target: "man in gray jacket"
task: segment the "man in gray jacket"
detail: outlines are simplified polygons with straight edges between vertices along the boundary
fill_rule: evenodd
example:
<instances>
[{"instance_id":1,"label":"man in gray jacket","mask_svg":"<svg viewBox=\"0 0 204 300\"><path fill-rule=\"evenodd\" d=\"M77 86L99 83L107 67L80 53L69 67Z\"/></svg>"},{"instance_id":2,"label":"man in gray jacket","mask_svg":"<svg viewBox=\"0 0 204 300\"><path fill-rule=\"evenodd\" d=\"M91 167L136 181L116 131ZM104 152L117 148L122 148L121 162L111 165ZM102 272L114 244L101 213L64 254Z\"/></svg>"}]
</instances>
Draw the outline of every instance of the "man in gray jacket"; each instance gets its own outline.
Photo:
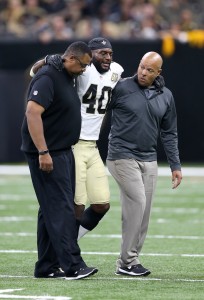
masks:
<instances>
[{"instance_id":1,"label":"man in gray jacket","mask_svg":"<svg viewBox=\"0 0 204 300\"><path fill-rule=\"evenodd\" d=\"M142 266L139 260L139 256L147 233L153 196L155 189L157 177L157 141L160 136L172 173L172 178L173 188L175 188L180 184L182 179L181 166L179 157L177 133L177 121L176 110L173 96L170 90L164 87L163 77L160 76L163 61L160 55L155 52L148 52L141 59L136 75L129 78L121 79L115 87L109 107L112 111L111 132L110 130L107 164L109 171L115 179L120 189L120 193L122 209L122 240L120 256L117 261L116 275L144 276L148 275L152 272Z\"/></svg>"}]
</instances>

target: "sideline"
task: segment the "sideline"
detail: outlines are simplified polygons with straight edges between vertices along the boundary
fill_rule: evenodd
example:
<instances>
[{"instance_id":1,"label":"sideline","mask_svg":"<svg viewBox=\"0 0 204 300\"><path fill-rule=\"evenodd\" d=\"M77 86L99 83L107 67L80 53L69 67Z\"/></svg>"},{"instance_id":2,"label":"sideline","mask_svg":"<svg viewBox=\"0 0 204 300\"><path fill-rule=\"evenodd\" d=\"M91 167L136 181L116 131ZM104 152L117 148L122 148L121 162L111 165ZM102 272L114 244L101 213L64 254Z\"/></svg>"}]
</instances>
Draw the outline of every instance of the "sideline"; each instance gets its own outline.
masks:
<instances>
[{"instance_id":1,"label":"sideline","mask_svg":"<svg viewBox=\"0 0 204 300\"><path fill-rule=\"evenodd\" d=\"M85 281L89 280L93 281L94 280L98 281L101 280L101 281L108 280L124 280L151 281L178 282L200 282L204 282L204 279L190 279L178 278L172 279L164 278L144 277L141 278L137 276L133 277L124 275L118 276L117 274L117 278L115 277L94 277L82 279L84 280L82 281L87 280ZM36 298L33 298L34 297L38 297L37 298L36 300L46 299L45 300L51 299L54 300L68 300L72 298L67 298L60 296L56 296L49 298L42 298L47 296L44 296L32 296L30 299L34 300ZM8 275L0 275L0 278L17 278L15 279L22 278L30 278L35 280L36 279L32 276L26 276ZM23 290L21 289L14 289L17 290ZM15 299L18 299L16 298L18 297L14 296ZM63 280L61 279L56 279L59 280ZM27 297L31 297L31 296L27 296ZM12 299L14 298L10 297L8 298L12 298ZM22 299L22 295L21 298L19 299ZM60 297L62 298L57 298Z\"/></svg>"},{"instance_id":2,"label":"sideline","mask_svg":"<svg viewBox=\"0 0 204 300\"><path fill-rule=\"evenodd\" d=\"M4 165L0 165L0 175L29 175L29 169L27 165L18 166ZM204 177L204 167L182 167L182 173L184 177L191 176L200 177ZM170 176L171 174L170 168L168 167L159 167L158 170L158 175L161 176ZM106 167L107 173L109 176L110 174Z\"/></svg>"},{"instance_id":3,"label":"sideline","mask_svg":"<svg viewBox=\"0 0 204 300\"><path fill-rule=\"evenodd\" d=\"M23 299L40 300L70 300L73 298L62 296L51 296L45 295L47 296L28 295L16 295L10 294L14 292L26 290L25 288L19 288L17 289L4 289L0 290L0 295L1 299ZM10 276L6 276L6 278L10 278ZM25 277L20 277L23 278Z\"/></svg>"}]
</instances>

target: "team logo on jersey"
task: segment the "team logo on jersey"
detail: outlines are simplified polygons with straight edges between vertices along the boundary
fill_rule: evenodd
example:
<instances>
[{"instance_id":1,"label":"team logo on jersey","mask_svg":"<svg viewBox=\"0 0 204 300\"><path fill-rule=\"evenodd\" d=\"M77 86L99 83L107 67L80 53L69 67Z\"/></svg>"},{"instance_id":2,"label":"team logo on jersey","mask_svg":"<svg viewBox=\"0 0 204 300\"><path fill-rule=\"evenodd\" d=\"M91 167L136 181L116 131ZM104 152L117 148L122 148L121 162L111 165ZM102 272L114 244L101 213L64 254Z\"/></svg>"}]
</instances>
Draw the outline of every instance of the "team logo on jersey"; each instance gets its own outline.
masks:
<instances>
[{"instance_id":1,"label":"team logo on jersey","mask_svg":"<svg viewBox=\"0 0 204 300\"><path fill-rule=\"evenodd\" d=\"M33 95L37 95L38 93L38 91L36 89L33 93Z\"/></svg>"},{"instance_id":2,"label":"team logo on jersey","mask_svg":"<svg viewBox=\"0 0 204 300\"><path fill-rule=\"evenodd\" d=\"M116 82L118 81L118 74L117 73L113 73L111 79L111 81Z\"/></svg>"}]
</instances>

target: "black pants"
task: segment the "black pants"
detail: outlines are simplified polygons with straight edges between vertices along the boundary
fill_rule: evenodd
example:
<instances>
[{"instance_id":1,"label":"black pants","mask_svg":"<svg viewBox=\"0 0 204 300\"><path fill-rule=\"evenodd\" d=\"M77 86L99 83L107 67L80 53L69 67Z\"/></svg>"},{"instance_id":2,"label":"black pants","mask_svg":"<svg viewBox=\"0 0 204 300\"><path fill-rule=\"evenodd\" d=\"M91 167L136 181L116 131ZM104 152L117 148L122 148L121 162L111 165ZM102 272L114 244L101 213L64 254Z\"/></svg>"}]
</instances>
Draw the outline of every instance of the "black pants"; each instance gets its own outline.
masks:
<instances>
[{"instance_id":1,"label":"black pants","mask_svg":"<svg viewBox=\"0 0 204 300\"><path fill-rule=\"evenodd\" d=\"M77 230L74 209L75 172L74 157L71 149L67 151L59 152L51 154L53 161L54 170L50 173L46 173L39 169L39 165L38 156L26 155L35 192L39 203L38 222L37 235L38 257L35 267L35 276L38 276L51 273L58 267L60 267L65 271L66 275L71 275L81 267L86 266L80 254L80 249L77 243Z\"/></svg>"}]
</instances>

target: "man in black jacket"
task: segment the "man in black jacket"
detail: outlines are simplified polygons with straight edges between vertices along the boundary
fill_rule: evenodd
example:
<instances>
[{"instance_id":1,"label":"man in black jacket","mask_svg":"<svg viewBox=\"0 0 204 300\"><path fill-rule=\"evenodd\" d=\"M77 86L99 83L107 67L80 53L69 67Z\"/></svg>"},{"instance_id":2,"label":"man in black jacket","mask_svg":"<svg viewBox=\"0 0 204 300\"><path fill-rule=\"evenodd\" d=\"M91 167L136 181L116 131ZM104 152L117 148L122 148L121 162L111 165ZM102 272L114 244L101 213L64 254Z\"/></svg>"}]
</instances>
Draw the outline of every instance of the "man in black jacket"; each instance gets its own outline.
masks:
<instances>
[{"instance_id":1,"label":"man in black jacket","mask_svg":"<svg viewBox=\"0 0 204 300\"><path fill-rule=\"evenodd\" d=\"M164 87L164 83L160 75L163 61L160 55L155 52L148 52L141 59L136 75L132 77L120 80L113 91L112 99L109 106L112 110L111 129L109 137L109 142L107 162L108 169L117 182L120 190L122 209L122 242L120 256L117 261L117 265L116 274L120 275L141 276L149 275L150 271L142 266L139 260L139 256L147 233L154 190L156 185L157 175L157 140L160 135L172 173L172 178L173 188L176 188L180 183L182 178L181 167L179 157L177 134L177 121L176 110L173 96L170 90Z\"/></svg>"},{"instance_id":2,"label":"man in black jacket","mask_svg":"<svg viewBox=\"0 0 204 300\"><path fill-rule=\"evenodd\" d=\"M71 146L77 142L79 138L81 126L81 117L80 110L81 104L75 86L75 76L83 73L90 62L92 55L90 50L86 44L82 42L75 42L68 47L63 56L63 67L60 71L48 65L41 69L31 82L28 90L26 114L22 126L22 144L21 148L24 152L29 165L32 181L39 204L37 241L38 251L38 260L35 265L34 277L39 278L54 278L65 277L65 279L80 279L91 275L99 271L95 268L87 267L81 256L79 247L77 243L77 229L74 208L75 170L74 160Z\"/></svg>"}]
</instances>

